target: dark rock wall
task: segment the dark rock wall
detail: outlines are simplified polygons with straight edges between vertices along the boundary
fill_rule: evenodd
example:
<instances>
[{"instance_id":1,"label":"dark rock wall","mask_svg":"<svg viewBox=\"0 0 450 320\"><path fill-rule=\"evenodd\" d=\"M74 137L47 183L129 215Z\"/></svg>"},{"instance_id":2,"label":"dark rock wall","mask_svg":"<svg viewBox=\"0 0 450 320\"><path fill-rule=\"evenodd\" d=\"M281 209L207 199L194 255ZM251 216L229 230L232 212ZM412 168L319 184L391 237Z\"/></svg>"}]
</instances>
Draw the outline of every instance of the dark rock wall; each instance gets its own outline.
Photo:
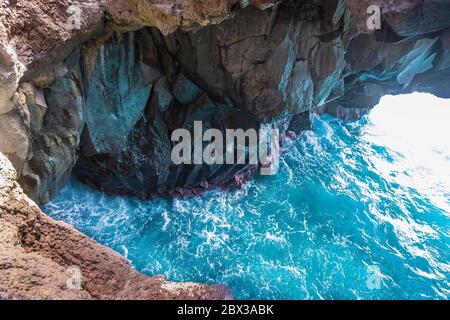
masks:
<instances>
[{"instance_id":1,"label":"dark rock wall","mask_svg":"<svg viewBox=\"0 0 450 320\"><path fill-rule=\"evenodd\" d=\"M84 72L83 76L86 119L86 125L96 153L112 153L120 151L125 145L128 134L136 123L142 116L151 91L154 79L159 76L159 71L154 70L143 61L145 53L145 39L141 39L138 33L129 32L124 34L115 34L102 45L93 54L92 50L82 51L82 65ZM90 64L90 58L94 58L93 69L89 70Z\"/></svg>"},{"instance_id":2,"label":"dark rock wall","mask_svg":"<svg viewBox=\"0 0 450 320\"><path fill-rule=\"evenodd\" d=\"M357 119L369 111L383 95L416 91L427 91L442 97L449 97L450 55L449 9L447 1L375 1L384 11L382 29L369 33L366 26L368 1L338 0L285 1L266 10L249 7L239 10L232 19L191 31L160 32L157 28L149 27L123 33L110 31L75 48L70 56L54 68L51 76L22 82L17 92L17 110L0 115L0 127L14 123L8 130L21 133L0 147L10 158L20 174L20 180L27 193L40 202L48 201L63 185L75 166L75 172L82 180L107 192L129 194L145 198L158 193L189 194L214 187L240 183L258 168L250 165L173 165L169 156L173 145L169 138L176 128L185 128L191 131L194 120L203 120L204 129L251 128L257 129L268 124L280 129L283 135L309 129L310 112L327 112L344 119Z\"/></svg>"},{"instance_id":3,"label":"dark rock wall","mask_svg":"<svg viewBox=\"0 0 450 320\"><path fill-rule=\"evenodd\" d=\"M123 81L131 88L130 95L135 96L134 91L147 84L147 98L140 100L128 100L115 90L117 104L97 99L94 103L86 105L87 121L80 147L80 159L74 173L84 181L98 187L107 192L130 194L145 198L157 193L189 193L208 188L212 185L224 185L238 173L253 169L246 166L173 165L171 159L172 142L169 140L174 129L185 128L193 133L194 121L202 121L204 129L215 128L224 132L225 129L252 128L258 129L259 123L256 117L240 108L224 95L220 96L206 84L209 82L197 74L186 70L197 64L197 59L187 60L184 53L169 50L170 40L177 44L189 35L180 32L179 38L167 39L157 29L147 28L128 34L145 49L134 57L139 60L140 69L128 69L126 76L114 71L104 81L112 84ZM104 89L108 86L103 84L102 89L94 88L93 95L100 96L109 93ZM121 65L117 57L110 57L109 65ZM123 121L124 116L135 119L132 122ZM181 64L178 58L178 54L183 57L185 65ZM105 141L115 142L115 145L105 146ZM209 61L200 57L200 61L207 65ZM102 139L97 139L99 129L102 134ZM89 118L101 120L99 125L97 120L89 122ZM223 90L224 83L216 88ZM205 73L210 77L215 71ZM117 42L111 46L120 46ZM128 81L137 77L137 81ZM188 50L192 54L196 51ZM86 81L91 82L92 77Z\"/></svg>"},{"instance_id":4,"label":"dark rock wall","mask_svg":"<svg viewBox=\"0 0 450 320\"><path fill-rule=\"evenodd\" d=\"M448 1L433 0L431 1L395 1L391 3L386 3L382 1L374 1L384 8L382 29L370 34L364 33L355 34L348 44L344 57L346 64L343 80L345 84L343 92L337 99L327 104L315 106L315 110L319 112L327 112L340 118L352 120L358 119L378 103L381 97L388 94L410 93L415 91L428 92L444 98L450 98L450 67L449 63L450 37L450 5ZM361 12L358 7L365 9L370 4L366 1L349 1L349 5L356 12ZM366 16L360 17L356 15L356 21L364 20Z\"/></svg>"},{"instance_id":5,"label":"dark rock wall","mask_svg":"<svg viewBox=\"0 0 450 320\"><path fill-rule=\"evenodd\" d=\"M104 68L104 57L99 57L94 70L85 87L93 87L87 97L87 134L82 137L80 159L74 172L82 180L107 192L130 194L145 198L157 193L188 194L219 186L238 184L257 170L255 165L173 165L170 156L173 145L170 140L172 131L180 127L192 131L194 121L202 121L204 129L215 128L223 132L227 129L260 129L260 123L281 123L280 129L286 130L293 116L303 115L303 120L292 125L296 132L308 127L309 111L313 105L322 104L343 87L341 76L344 66L344 44L340 34L327 35L337 29L349 30L350 22L345 23L345 9L340 11L340 16L325 21L321 19L321 7L310 3L300 8L287 5L264 11L253 8L244 9L231 20L193 32L178 31L165 37L156 28L144 29L129 34L144 51L133 56L142 65L140 69L121 67L129 72L123 75L112 67L127 64L127 60L120 62L120 57L110 56ZM121 80L133 84L132 96L136 97L135 91L142 88L144 77L149 88L150 99L127 99L119 90ZM106 66L110 74L103 79L109 83L96 88L90 84ZM118 51L124 44L113 40L99 49ZM105 141L124 141L123 132L129 132L126 143L118 148L114 145L105 145ZM135 120L137 115L143 117L137 122L126 121L125 116ZM106 99L97 98L89 104L91 95L99 97L106 95ZM117 103L111 101L112 88L116 88L114 99ZM127 50L134 51L130 43ZM130 123L136 123L131 131ZM98 139L99 130L103 135Z\"/></svg>"},{"instance_id":6,"label":"dark rock wall","mask_svg":"<svg viewBox=\"0 0 450 320\"><path fill-rule=\"evenodd\" d=\"M80 141L80 137L85 121L85 105L83 97L83 87L79 67L75 66L71 71L66 70L67 74L57 79L47 88L41 90L29 83L23 83L18 90L23 90L26 97L26 104L29 110L30 124L28 131L30 146L27 156L27 161L24 162L19 180L25 192L41 202L49 201L67 181L78 159L77 148Z\"/></svg>"}]
</instances>

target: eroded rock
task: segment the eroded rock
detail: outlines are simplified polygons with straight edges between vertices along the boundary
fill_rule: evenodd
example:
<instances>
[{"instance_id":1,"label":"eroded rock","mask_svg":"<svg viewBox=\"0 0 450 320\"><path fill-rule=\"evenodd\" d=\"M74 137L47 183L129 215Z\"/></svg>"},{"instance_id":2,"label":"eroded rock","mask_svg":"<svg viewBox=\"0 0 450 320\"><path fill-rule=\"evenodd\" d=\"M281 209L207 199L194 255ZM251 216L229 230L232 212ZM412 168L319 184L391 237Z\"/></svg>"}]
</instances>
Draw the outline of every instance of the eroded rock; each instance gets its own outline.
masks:
<instances>
[{"instance_id":1,"label":"eroded rock","mask_svg":"<svg viewBox=\"0 0 450 320\"><path fill-rule=\"evenodd\" d=\"M65 223L54 221L43 213L23 192L16 180L16 171L8 160L0 152L0 299L228 299L232 298L230 290L223 285L205 285L193 283L171 283L161 276L149 277L135 271L122 256L83 235ZM71 270L79 271L80 281L72 281L73 274Z\"/></svg>"},{"instance_id":2,"label":"eroded rock","mask_svg":"<svg viewBox=\"0 0 450 320\"><path fill-rule=\"evenodd\" d=\"M172 145L170 137L173 130L184 125L185 118L196 114L201 120L202 114L194 112L201 99L208 98L218 111L222 105L234 108L236 114L247 112L255 117L254 127L273 121L282 130L297 131L308 126L306 120L310 111L327 112L345 119L357 119L369 111L383 95L423 90L443 96L448 95L444 79L449 75L448 47L450 43L444 17L447 11L442 1L421 2L375 1L383 10L383 30L368 33L361 28L361 21L367 20L368 2L334 0L330 1L286 1L269 9L274 1L251 1L246 9L236 1L209 2L165 1L155 5L142 1L120 2L97 2L98 8L107 15L105 28L102 15L92 12L93 2L86 3L82 31L63 30L63 4L57 7L56 23L49 27L48 34L38 30L42 42L49 37L56 43L58 54L28 56L16 43L23 34L14 23L8 22L4 34L5 42L19 53L16 60L8 54L9 67L16 66L13 61L22 62L28 69L23 80L32 77L31 81L22 83L5 105L3 118L15 126L4 126L6 135L18 134L2 143L2 150L9 155L19 172L20 180L28 194L40 202L48 201L66 181L81 156L77 172L91 183L109 191L138 190L139 196L205 185L212 186L212 176L192 173L189 180L184 178L185 170L209 171L206 167L185 169L173 168L168 155ZM412 25L409 20L417 16L419 11L423 22L435 18L437 23ZM215 125L240 127L240 121L230 122L225 118L217 120ZM13 16L20 16L19 6L15 5L3 10ZM69 55L65 50L69 48L58 43L66 37L73 52ZM39 68L40 63L54 61L50 68ZM83 48L75 48L88 37L99 36L83 44ZM233 171L224 170L228 180L233 181ZM49 9L47 5L37 3L42 13ZM26 45L33 48L39 44L33 40ZM143 25L154 25L160 28L142 28Z\"/></svg>"},{"instance_id":3,"label":"eroded rock","mask_svg":"<svg viewBox=\"0 0 450 320\"><path fill-rule=\"evenodd\" d=\"M73 170L85 181L107 192L130 194L145 198L155 194L191 194L217 186L241 183L257 170L254 166L244 165L173 165L170 159L171 133L178 128L192 130L193 121L202 120L206 128L255 128L269 124L294 135L308 129L311 112L327 112L344 119L358 119L368 112L383 95L422 91L449 98L450 60L450 9L448 1L357 0L281 1L260 0L240 1L163 0L158 2L139 0L93 0L83 1L5 0L0 5L0 149L11 161L18 174L18 180L30 197L40 203L49 201L67 181ZM160 278L152 279L133 273L123 260L62 224L56 223L44 215L23 194L11 174L12 167L3 158L0 175L1 189L0 244L6 251L1 257L10 268L0 268L4 276L0 281L1 297L81 298L146 297L226 297L222 289L189 284L172 286ZM88 282L82 291L70 292L61 288L68 261L78 263L88 275ZM382 10L381 30L367 30L368 5L379 5ZM33 284L15 285L15 279L33 279ZM79 8L79 28L73 22ZM69 250L81 252L77 259ZM125 274L131 274L130 282L125 281Z\"/></svg>"},{"instance_id":4,"label":"eroded rock","mask_svg":"<svg viewBox=\"0 0 450 320\"><path fill-rule=\"evenodd\" d=\"M278 10L262 11L250 7L238 13L235 19L194 32L179 31L172 35L165 37L155 29L137 31L147 35L140 37L154 46L151 54L143 57L142 63L149 65L162 76L153 90L148 104L140 103L146 109L142 118L128 135L127 143L120 151L110 147L108 152L83 152L74 172L80 179L110 193L124 193L146 198L158 193L186 194L219 186L234 184L239 176L250 176L257 168L253 165L173 165L170 155L174 143L169 140L174 129L183 128L192 131L193 121L202 121L204 128L225 129L259 129L261 121L270 121L277 117L285 118L286 124L294 115L308 113L315 100L325 103L336 87L343 86L340 74L343 69L343 58L342 40L332 38L323 45L319 39L311 40L304 35L317 34L338 26L331 23L323 25L318 19L305 23L289 5ZM317 14L318 7L310 6L311 16ZM91 146L91 141L83 141L81 146ZM313 58L310 63L311 50ZM90 135L94 129L89 128Z\"/></svg>"},{"instance_id":5,"label":"eroded rock","mask_svg":"<svg viewBox=\"0 0 450 320\"><path fill-rule=\"evenodd\" d=\"M139 32L119 34L112 37L98 48L93 70L84 73L84 92L80 92L79 98L85 101L86 124L94 147L97 153L117 152L124 146L127 136L142 114L148 100L153 83L148 80L144 82L144 77L141 66L146 64L142 60L143 53L140 44Z\"/></svg>"}]
</instances>

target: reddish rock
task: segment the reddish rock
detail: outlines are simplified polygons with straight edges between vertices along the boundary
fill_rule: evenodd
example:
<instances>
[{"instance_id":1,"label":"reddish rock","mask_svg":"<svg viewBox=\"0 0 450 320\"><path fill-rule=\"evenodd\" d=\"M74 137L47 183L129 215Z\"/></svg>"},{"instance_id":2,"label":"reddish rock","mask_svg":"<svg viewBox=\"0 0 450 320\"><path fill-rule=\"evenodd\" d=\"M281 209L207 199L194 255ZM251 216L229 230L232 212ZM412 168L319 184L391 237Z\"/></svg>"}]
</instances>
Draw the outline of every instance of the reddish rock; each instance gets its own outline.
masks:
<instances>
[{"instance_id":1,"label":"reddish rock","mask_svg":"<svg viewBox=\"0 0 450 320\"><path fill-rule=\"evenodd\" d=\"M45 215L22 191L16 180L16 173L10 162L0 153L0 299L228 299L232 298L230 290L222 285L207 285L192 283L172 283L161 276L149 277L135 271L124 258L117 253L99 244L75 230L70 226L62 222L58 222ZM81 277L80 287L74 286L70 280L74 275L70 270L79 270Z\"/></svg>"},{"instance_id":2,"label":"reddish rock","mask_svg":"<svg viewBox=\"0 0 450 320\"><path fill-rule=\"evenodd\" d=\"M290 130L296 134L309 127L309 112L327 112L344 119L357 119L370 110L383 95L422 91L449 98L448 81L450 77L450 2L445 0L424 1L382 0L286 0L274 6L279 1L259 0L162 0L158 1L138 0L5 0L0 3L0 149L11 161L28 196L40 203L49 201L67 181L75 165L79 174L104 191L142 196L179 190L184 192L225 184L239 175L235 168L201 166L177 168L171 167L169 135L172 129L190 125L188 119L203 119L222 128L232 126L257 128L261 122L275 121L281 130ZM171 284L160 278L150 279L133 271L121 257L70 228L47 217L23 194L10 170L11 166L2 160L0 198L0 244L1 248L0 297L47 298L130 298L227 297L225 287L190 284ZM78 265L85 279L82 289L75 292L65 289L66 269L72 264ZM379 5L382 11L382 29L372 32L367 31L367 10L370 5ZM80 15L80 28L68 28L68 22L78 7Z\"/></svg>"}]
</instances>

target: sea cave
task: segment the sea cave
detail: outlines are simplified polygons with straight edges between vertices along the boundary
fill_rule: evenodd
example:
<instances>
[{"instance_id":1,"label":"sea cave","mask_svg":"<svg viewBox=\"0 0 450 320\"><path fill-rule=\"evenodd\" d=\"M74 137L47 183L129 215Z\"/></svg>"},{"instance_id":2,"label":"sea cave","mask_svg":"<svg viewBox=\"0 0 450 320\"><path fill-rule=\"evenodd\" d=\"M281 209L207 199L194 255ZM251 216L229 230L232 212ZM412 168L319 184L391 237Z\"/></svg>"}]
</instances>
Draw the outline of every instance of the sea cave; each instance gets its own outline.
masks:
<instances>
[{"instance_id":1,"label":"sea cave","mask_svg":"<svg viewBox=\"0 0 450 320\"><path fill-rule=\"evenodd\" d=\"M450 294L450 121L450 3L446 1L261 0L162 1L162 5L142 0L96 0L82 1L4 0L0 7L0 267L0 299L163 299L354 300L412 299L447 300ZM232 160L204 163L206 140L195 141L197 129L203 136L209 131L211 144L231 132L271 133L268 150L277 151L274 174L261 174L275 163L250 162L253 147L229 146L230 140L222 139L211 154L232 151ZM180 164L173 160L175 131L190 134L186 149L195 153ZM247 135L241 141L252 143L253 139ZM194 155L200 146L203 158Z\"/></svg>"}]
</instances>

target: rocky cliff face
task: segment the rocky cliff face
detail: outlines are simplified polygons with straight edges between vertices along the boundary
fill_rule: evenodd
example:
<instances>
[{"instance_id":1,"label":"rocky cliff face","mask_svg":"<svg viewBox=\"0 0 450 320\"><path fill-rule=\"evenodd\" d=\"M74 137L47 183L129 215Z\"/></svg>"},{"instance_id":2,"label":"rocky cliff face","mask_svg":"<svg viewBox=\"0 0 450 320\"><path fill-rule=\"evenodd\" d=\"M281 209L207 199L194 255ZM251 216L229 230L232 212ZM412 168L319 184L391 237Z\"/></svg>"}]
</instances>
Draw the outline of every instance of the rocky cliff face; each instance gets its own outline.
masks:
<instances>
[{"instance_id":1,"label":"rocky cliff face","mask_svg":"<svg viewBox=\"0 0 450 320\"><path fill-rule=\"evenodd\" d=\"M229 289L221 285L204 285L192 283L172 283L159 276L150 277L137 273L124 258L111 250L104 247L78 232L65 223L54 221L43 213L23 192L16 180L16 171L8 160L0 153L0 299L228 299L232 297Z\"/></svg>"},{"instance_id":2,"label":"rocky cliff face","mask_svg":"<svg viewBox=\"0 0 450 320\"><path fill-rule=\"evenodd\" d=\"M192 130L193 122L202 119L205 129L277 127L285 135L293 135L309 128L310 112L327 112L344 119L357 119L369 111L383 95L424 90L442 97L449 97L450 61L450 4L443 0L418 1L382 0L337 0L233 1L162 0L157 3L141 0L38 1L22 0L6 0L0 6L0 149L11 161L18 173L20 183L30 197L40 203L50 200L73 172L82 180L107 192L129 194L145 198L159 193L182 194L197 192L213 187L240 183L256 171L255 165L173 165L170 159L171 133L178 128ZM374 13L366 13L370 5L379 5L383 14L379 30L369 31L367 21ZM73 28L74 13L80 28Z\"/></svg>"},{"instance_id":3,"label":"rocky cliff face","mask_svg":"<svg viewBox=\"0 0 450 320\"><path fill-rule=\"evenodd\" d=\"M239 183L255 171L255 166L173 165L170 160L172 130L179 128L192 129L193 121L202 120L205 128L216 128L222 131L228 128L256 128L269 124L280 129L284 134L297 133L308 128L309 112L327 112L345 119L356 119L373 107L383 95L420 90L446 97L449 72L449 4L445 1L377 1L373 2L344 0L320 1L244 1L206 1L163 1L156 5L142 1L34 2L20 1L3 4L1 11L3 59L0 122L4 138L0 143L0 150L10 158L19 174L19 180L27 193L37 202L47 202L62 187L73 170L82 180L108 192L130 194L145 198L160 193L192 193L213 187ZM368 6L378 4L384 11L380 30L371 33L367 28ZM67 29L68 7L74 3L80 11L80 29ZM22 18L27 14L33 17L27 24Z\"/></svg>"},{"instance_id":4,"label":"rocky cliff face","mask_svg":"<svg viewBox=\"0 0 450 320\"><path fill-rule=\"evenodd\" d=\"M131 31L147 25L158 26L165 34L180 26L186 29L220 21L233 12L238 1L161 1L157 5L144 1L43 1L12 0L0 2L0 150L9 160L0 153L0 299L227 299L232 297L230 292L224 285L211 286L192 283L172 283L159 276L149 278L134 271L122 257L79 233L68 225L54 221L43 213L23 192L16 177L29 195L40 202L48 201L63 185L77 162L80 144L83 139L83 153L90 154L86 141L96 142L93 153L118 151L127 146L127 136L141 118L155 80L150 77L159 72L144 64L139 56L149 44L132 41L136 35ZM75 10L71 5L80 10L81 28L67 28L68 20ZM67 285L72 275L73 268L80 273L80 287L75 289ZM263 8L271 2L251 1L251 5ZM111 113L98 109L107 105ZM97 129L91 136L89 128ZM155 88L165 84L161 81Z\"/></svg>"},{"instance_id":5,"label":"rocky cliff face","mask_svg":"<svg viewBox=\"0 0 450 320\"><path fill-rule=\"evenodd\" d=\"M209 98L180 68L168 49L163 35L177 30L194 30L206 25L219 22L233 15L241 6L240 1L160 1L156 4L143 1L24 1L4 1L0 8L0 23L2 68L0 86L0 125L2 136L9 138L0 140L0 149L12 162L19 174L19 181L28 195L40 203L49 201L68 179L81 153L86 160L79 165L80 176L88 176L90 171L100 171L90 183L100 186L109 186L109 191L128 192L144 184L151 187L140 192L142 196L167 189L163 176L170 170L166 164L168 147L167 130L162 115L146 106L152 104L168 110L177 95L183 105L201 104L194 100L202 96L206 102ZM245 5L264 9L272 5L273 1L246 1ZM137 147L131 140L139 140L138 125L151 135ZM181 178L174 178L171 185L178 186L186 182ZM139 160L143 160L133 172L126 168ZM155 119L147 119L144 115L151 112L155 115ZM185 121L180 118L172 124L179 125ZM151 29L141 29L146 25L159 27ZM136 184L122 185L128 179ZM162 171L161 178L154 177ZM79 27L73 19L78 18ZM157 152L163 153L154 159Z\"/></svg>"},{"instance_id":6,"label":"rocky cliff face","mask_svg":"<svg viewBox=\"0 0 450 320\"><path fill-rule=\"evenodd\" d=\"M446 1L349 1L349 5L355 14L355 20L359 30L364 30L364 12L369 4L378 4L384 9L382 29L372 34L362 33L355 34L347 46L345 55L346 67L343 75L344 87L341 95L329 103L317 107L320 112L324 111L345 119L355 119L368 112L379 100L383 96L389 94L409 93L415 91L428 92L444 98L449 98L450 67L449 63L450 37L450 3Z\"/></svg>"}]
</instances>

